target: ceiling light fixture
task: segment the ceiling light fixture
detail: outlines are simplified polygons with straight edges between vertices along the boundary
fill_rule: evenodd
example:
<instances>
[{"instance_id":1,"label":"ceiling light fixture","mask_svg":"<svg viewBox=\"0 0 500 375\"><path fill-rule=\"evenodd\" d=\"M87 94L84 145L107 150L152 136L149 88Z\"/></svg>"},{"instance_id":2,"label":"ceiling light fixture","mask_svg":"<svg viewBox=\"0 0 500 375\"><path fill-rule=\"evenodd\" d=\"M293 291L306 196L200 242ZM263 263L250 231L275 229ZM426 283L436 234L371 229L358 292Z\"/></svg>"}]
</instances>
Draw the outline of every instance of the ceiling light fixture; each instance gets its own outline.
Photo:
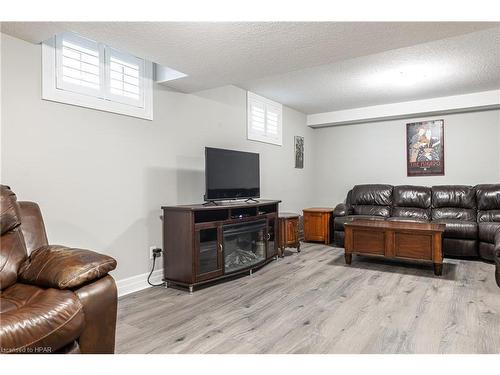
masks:
<instances>
[{"instance_id":1,"label":"ceiling light fixture","mask_svg":"<svg viewBox=\"0 0 500 375\"><path fill-rule=\"evenodd\" d=\"M439 78L442 78L443 74L446 70L442 67L438 68L435 66L427 64L415 64L413 65L399 66L399 67L382 71L379 71L367 77L365 83L371 87L384 88L388 87L397 88L415 88L435 81Z\"/></svg>"}]
</instances>

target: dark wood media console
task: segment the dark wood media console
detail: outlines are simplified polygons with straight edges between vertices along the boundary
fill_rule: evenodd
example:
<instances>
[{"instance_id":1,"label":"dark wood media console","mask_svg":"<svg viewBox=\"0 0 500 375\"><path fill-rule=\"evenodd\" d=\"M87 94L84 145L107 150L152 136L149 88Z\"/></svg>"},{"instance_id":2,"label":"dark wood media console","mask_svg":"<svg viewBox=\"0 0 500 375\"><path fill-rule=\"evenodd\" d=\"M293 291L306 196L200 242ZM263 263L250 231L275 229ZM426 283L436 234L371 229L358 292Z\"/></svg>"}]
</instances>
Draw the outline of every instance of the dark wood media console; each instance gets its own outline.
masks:
<instances>
[{"instance_id":1,"label":"dark wood media console","mask_svg":"<svg viewBox=\"0 0 500 375\"><path fill-rule=\"evenodd\" d=\"M206 205L200 204L192 205L166 206L162 207L163 215L164 280L167 287L172 284L188 287L191 293L195 286L246 272L251 272L277 257L278 249L278 204L282 201L274 200L261 200L256 203L227 203L215 205Z\"/></svg>"}]
</instances>

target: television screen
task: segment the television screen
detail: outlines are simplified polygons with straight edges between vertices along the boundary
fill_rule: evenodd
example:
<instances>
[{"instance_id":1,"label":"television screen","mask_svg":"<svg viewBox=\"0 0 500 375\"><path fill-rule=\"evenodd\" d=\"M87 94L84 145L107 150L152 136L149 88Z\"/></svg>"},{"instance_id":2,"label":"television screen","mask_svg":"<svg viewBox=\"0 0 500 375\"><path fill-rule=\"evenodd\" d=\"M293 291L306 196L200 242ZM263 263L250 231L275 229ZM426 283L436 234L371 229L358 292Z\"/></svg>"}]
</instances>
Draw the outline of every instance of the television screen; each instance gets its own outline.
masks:
<instances>
[{"instance_id":1,"label":"television screen","mask_svg":"<svg viewBox=\"0 0 500 375\"><path fill-rule=\"evenodd\" d=\"M236 199L253 198L260 197L259 157L260 154L245 152L205 147L205 169L206 189L205 200L217 200Z\"/></svg>"}]
</instances>

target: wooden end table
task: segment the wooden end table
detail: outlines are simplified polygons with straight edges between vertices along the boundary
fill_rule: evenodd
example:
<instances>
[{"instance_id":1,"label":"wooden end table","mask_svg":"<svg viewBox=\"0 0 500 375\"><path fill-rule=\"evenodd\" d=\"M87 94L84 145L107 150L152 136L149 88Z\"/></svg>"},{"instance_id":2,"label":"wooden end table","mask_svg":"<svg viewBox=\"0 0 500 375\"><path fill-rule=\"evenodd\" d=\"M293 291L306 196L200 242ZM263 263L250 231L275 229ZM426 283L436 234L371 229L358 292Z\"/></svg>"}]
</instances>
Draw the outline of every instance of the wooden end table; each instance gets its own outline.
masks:
<instances>
[{"instance_id":1,"label":"wooden end table","mask_svg":"<svg viewBox=\"0 0 500 375\"><path fill-rule=\"evenodd\" d=\"M424 223L416 222L369 220L355 220L350 222L345 223L345 260L347 264L351 264L353 254L382 256L388 258L407 259L414 260L429 261L433 263L435 275L440 276L442 273L443 257L442 250L442 234L445 228L445 224Z\"/></svg>"},{"instance_id":2,"label":"wooden end table","mask_svg":"<svg viewBox=\"0 0 500 375\"><path fill-rule=\"evenodd\" d=\"M284 257L284 252L285 248L290 247L295 247L299 253L300 252L299 229L299 214L293 213L280 212L278 217L279 227L279 236L278 249L280 257Z\"/></svg>"},{"instance_id":3,"label":"wooden end table","mask_svg":"<svg viewBox=\"0 0 500 375\"><path fill-rule=\"evenodd\" d=\"M330 240L330 221L332 213L334 209L332 208L316 207L311 208L303 209L304 219L304 241L310 241L323 242L328 245L331 241Z\"/></svg>"}]
</instances>

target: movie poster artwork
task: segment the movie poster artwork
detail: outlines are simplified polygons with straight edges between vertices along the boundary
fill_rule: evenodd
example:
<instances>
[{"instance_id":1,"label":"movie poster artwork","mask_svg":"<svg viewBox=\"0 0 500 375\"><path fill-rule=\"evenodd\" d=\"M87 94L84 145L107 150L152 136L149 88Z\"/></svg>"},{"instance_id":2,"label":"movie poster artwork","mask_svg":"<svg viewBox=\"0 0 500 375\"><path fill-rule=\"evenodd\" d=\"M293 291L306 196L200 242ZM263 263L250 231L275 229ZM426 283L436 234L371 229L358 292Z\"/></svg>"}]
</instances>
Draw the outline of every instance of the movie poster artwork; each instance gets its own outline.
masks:
<instances>
[{"instance_id":1,"label":"movie poster artwork","mask_svg":"<svg viewBox=\"0 0 500 375\"><path fill-rule=\"evenodd\" d=\"M426 121L406 124L407 128L407 176L431 176L444 175L444 120L436 120L432 121Z\"/></svg>"}]
</instances>

